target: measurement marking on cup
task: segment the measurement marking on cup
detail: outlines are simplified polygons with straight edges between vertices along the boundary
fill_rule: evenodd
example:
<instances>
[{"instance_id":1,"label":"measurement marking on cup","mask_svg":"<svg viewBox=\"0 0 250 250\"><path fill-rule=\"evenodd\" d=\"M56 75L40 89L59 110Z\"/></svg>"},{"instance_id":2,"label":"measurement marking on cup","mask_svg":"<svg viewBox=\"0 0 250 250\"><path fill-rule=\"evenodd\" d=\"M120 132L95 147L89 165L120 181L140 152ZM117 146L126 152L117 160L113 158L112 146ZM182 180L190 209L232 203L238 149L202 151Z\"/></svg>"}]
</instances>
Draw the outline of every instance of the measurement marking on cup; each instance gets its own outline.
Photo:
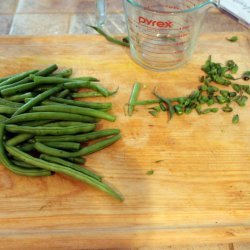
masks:
<instances>
[{"instance_id":1,"label":"measurement marking on cup","mask_svg":"<svg viewBox=\"0 0 250 250\"><path fill-rule=\"evenodd\" d=\"M160 57L157 55L161 55L163 57L166 55L181 54L183 54L183 52L186 52L182 50L170 52L161 52L163 51L157 52L158 51L149 50L145 49L145 46L142 50L141 47L137 46L139 47L136 47L137 51L139 51L143 53L148 52L150 53L150 55L154 56L155 53L155 57Z\"/></svg>"}]
</instances>

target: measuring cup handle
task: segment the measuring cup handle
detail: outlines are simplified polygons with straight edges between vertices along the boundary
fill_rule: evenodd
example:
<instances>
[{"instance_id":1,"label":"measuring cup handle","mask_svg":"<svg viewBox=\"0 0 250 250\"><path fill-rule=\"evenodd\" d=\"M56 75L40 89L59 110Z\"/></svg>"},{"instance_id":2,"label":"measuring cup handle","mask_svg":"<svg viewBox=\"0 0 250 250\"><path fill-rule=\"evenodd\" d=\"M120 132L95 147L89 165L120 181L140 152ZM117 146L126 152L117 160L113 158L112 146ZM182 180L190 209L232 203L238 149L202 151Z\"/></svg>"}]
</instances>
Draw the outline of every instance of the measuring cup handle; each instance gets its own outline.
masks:
<instances>
[{"instance_id":1,"label":"measuring cup handle","mask_svg":"<svg viewBox=\"0 0 250 250\"><path fill-rule=\"evenodd\" d=\"M104 0L96 0L96 19L97 25L98 27L102 27L104 24L106 20L106 1Z\"/></svg>"}]
</instances>

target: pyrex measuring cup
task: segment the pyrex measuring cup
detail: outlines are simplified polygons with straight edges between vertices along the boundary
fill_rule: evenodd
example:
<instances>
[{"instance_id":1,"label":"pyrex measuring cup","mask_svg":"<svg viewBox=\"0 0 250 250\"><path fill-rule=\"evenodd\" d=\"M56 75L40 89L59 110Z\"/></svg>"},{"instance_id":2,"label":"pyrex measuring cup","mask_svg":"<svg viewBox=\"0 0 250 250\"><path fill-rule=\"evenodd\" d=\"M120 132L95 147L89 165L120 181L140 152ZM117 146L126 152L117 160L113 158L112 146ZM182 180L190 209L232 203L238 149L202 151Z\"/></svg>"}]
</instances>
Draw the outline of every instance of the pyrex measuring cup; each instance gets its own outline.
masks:
<instances>
[{"instance_id":1,"label":"pyrex measuring cup","mask_svg":"<svg viewBox=\"0 0 250 250\"><path fill-rule=\"evenodd\" d=\"M141 65L146 68L158 71L164 71L174 69L186 63L191 56L194 50L199 32L206 13L209 7L213 5L218 5L217 1L210 0L206 1L202 0L138 0L123 0L127 27L130 41L130 47L132 58ZM98 20L99 27L106 21L105 0L97 0Z\"/></svg>"}]
</instances>

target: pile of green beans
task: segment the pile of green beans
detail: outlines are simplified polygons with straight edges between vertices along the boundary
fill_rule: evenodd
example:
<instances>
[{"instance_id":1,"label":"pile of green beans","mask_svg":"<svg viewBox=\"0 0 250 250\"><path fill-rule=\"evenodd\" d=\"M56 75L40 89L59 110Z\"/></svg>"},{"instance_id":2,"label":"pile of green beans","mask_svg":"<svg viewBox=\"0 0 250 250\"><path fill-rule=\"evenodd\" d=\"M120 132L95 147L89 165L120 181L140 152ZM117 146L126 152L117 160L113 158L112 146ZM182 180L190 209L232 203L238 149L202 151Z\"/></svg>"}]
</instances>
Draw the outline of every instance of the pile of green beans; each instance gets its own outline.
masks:
<instances>
[{"instance_id":1,"label":"pile of green beans","mask_svg":"<svg viewBox=\"0 0 250 250\"><path fill-rule=\"evenodd\" d=\"M19 175L36 177L39 176L48 176L54 173L61 173L72 177L95 187L105 192L123 202L123 197L116 191L107 184L103 182L103 177L84 166L86 159L82 157L96 152L109 146L121 138L120 129L107 129L97 130L97 123L102 119L113 122L116 120L116 116L107 112L112 109L112 103L108 102L96 102L90 101L74 100L75 96L85 97L93 97L100 96L107 97L112 95L118 90L110 91L99 83L99 80L91 76L86 76L74 78L70 78L73 69L67 69L57 72L58 66L54 64L42 70L30 70L6 77L0 78L0 162L8 169L14 173Z\"/></svg>"}]
</instances>

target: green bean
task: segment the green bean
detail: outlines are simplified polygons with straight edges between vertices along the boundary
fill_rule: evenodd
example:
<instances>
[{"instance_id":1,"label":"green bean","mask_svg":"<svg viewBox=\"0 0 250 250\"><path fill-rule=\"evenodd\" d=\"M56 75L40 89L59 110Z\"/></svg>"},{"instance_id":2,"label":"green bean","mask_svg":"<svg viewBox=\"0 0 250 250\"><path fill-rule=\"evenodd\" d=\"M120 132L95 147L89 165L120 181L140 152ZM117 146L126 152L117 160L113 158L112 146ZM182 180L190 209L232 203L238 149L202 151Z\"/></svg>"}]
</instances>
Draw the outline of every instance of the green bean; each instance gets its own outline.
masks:
<instances>
[{"instance_id":1,"label":"green bean","mask_svg":"<svg viewBox=\"0 0 250 250\"><path fill-rule=\"evenodd\" d=\"M63 98L69 95L70 93L71 92L67 89L62 90L64 91L59 92L56 96L56 97L61 98Z\"/></svg>"},{"instance_id":2,"label":"green bean","mask_svg":"<svg viewBox=\"0 0 250 250\"><path fill-rule=\"evenodd\" d=\"M81 157L73 157L71 158L67 158L67 160L73 163L75 163L84 164L86 161L86 159Z\"/></svg>"},{"instance_id":3,"label":"green bean","mask_svg":"<svg viewBox=\"0 0 250 250\"><path fill-rule=\"evenodd\" d=\"M14 147L10 146L6 146L7 151L12 155L21 160L34 166L46 169L50 171L65 174L81 181L89 184L96 187L121 201L123 201L123 200L122 196L106 184L98 181L95 179L89 176L83 174L73 169L64 167L58 164L54 163L49 163L46 161L39 159L33 157L21 151Z\"/></svg>"},{"instance_id":4,"label":"green bean","mask_svg":"<svg viewBox=\"0 0 250 250\"><path fill-rule=\"evenodd\" d=\"M71 151L75 151L79 150L81 146L80 143L70 142L44 142L45 145L53 148L62 149Z\"/></svg>"},{"instance_id":5,"label":"green bean","mask_svg":"<svg viewBox=\"0 0 250 250\"><path fill-rule=\"evenodd\" d=\"M48 105L57 105L58 103L46 100L42 102L39 104L45 106Z\"/></svg>"},{"instance_id":6,"label":"green bean","mask_svg":"<svg viewBox=\"0 0 250 250\"><path fill-rule=\"evenodd\" d=\"M53 84L51 83L57 84L71 82L75 82L73 81L80 82L87 82L95 80L95 81L98 79L91 77L85 77L75 78L77 79L72 78L68 79L69 78L54 77L56 76L50 77L46 77L34 76L33 78L34 82L36 82L40 84L42 83L43 85L44 83Z\"/></svg>"},{"instance_id":7,"label":"green bean","mask_svg":"<svg viewBox=\"0 0 250 250\"><path fill-rule=\"evenodd\" d=\"M158 99L156 100L152 99L154 100L149 100L135 101L135 102L130 105L132 105L136 106L137 105L149 105L158 103L161 101Z\"/></svg>"},{"instance_id":8,"label":"green bean","mask_svg":"<svg viewBox=\"0 0 250 250\"><path fill-rule=\"evenodd\" d=\"M13 137L7 141L6 140L6 144L10 146L14 146L28 140L32 138L33 136L32 134L28 134L22 133L23 134L19 134Z\"/></svg>"},{"instance_id":9,"label":"green bean","mask_svg":"<svg viewBox=\"0 0 250 250\"><path fill-rule=\"evenodd\" d=\"M33 107L32 111L37 112L63 112L71 114L75 114L84 115L97 118L104 119L110 121L115 121L116 119L117 118L113 115L106 113L102 111L93 109L80 107L69 105L48 105L46 106L41 106Z\"/></svg>"},{"instance_id":10,"label":"green bean","mask_svg":"<svg viewBox=\"0 0 250 250\"><path fill-rule=\"evenodd\" d=\"M13 78L11 77L18 75L16 74L12 74L14 75L10 75L5 77L0 78L0 83L4 81L10 79L8 78Z\"/></svg>"},{"instance_id":11,"label":"green bean","mask_svg":"<svg viewBox=\"0 0 250 250\"><path fill-rule=\"evenodd\" d=\"M71 100L67 100L62 98L54 97L50 97L50 100L56 102L66 104L82 107L85 107L95 109L110 109L112 107L112 103L104 103L90 102L86 102Z\"/></svg>"},{"instance_id":12,"label":"green bean","mask_svg":"<svg viewBox=\"0 0 250 250\"><path fill-rule=\"evenodd\" d=\"M90 82L88 81L70 81L72 82L68 82L64 83L64 88L68 89L72 89L85 88L89 88L90 86Z\"/></svg>"},{"instance_id":13,"label":"green bean","mask_svg":"<svg viewBox=\"0 0 250 250\"><path fill-rule=\"evenodd\" d=\"M44 126L49 127L57 127L55 126L63 127L72 126L76 126L89 125L89 123L85 123L76 121L59 121L55 122L51 122L44 125Z\"/></svg>"},{"instance_id":14,"label":"green bean","mask_svg":"<svg viewBox=\"0 0 250 250\"><path fill-rule=\"evenodd\" d=\"M1 90L12 88L17 86L20 85L33 82L31 78L32 77L27 77L17 82L13 83L10 85L8 85L0 86L0 91L3 91Z\"/></svg>"},{"instance_id":15,"label":"green bean","mask_svg":"<svg viewBox=\"0 0 250 250\"><path fill-rule=\"evenodd\" d=\"M17 109L17 108L10 107L6 106L0 105L0 114L4 114L11 115L15 113Z\"/></svg>"},{"instance_id":16,"label":"green bean","mask_svg":"<svg viewBox=\"0 0 250 250\"><path fill-rule=\"evenodd\" d=\"M31 74L33 74L39 71L37 70L30 70L25 72L24 72L16 75L0 83L0 86L8 85L19 81L25 78Z\"/></svg>"},{"instance_id":17,"label":"green bean","mask_svg":"<svg viewBox=\"0 0 250 250\"><path fill-rule=\"evenodd\" d=\"M29 98L33 97L33 94L30 92L25 93L20 95L15 95L6 97L7 100L17 102L21 102L25 100L25 98Z\"/></svg>"},{"instance_id":18,"label":"green bean","mask_svg":"<svg viewBox=\"0 0 250 250\"><path fill-rule=\"evenodd\" d=\"M33 126L31 127L38 126L44 125L53 121L49 120L44 120L38 121L40 120L34 120L36 121L31 121L23 122L20 124L18 125L27 126Z\"/></svg>"},{"instance_id":19,"label":"green bean","mask_svg":"<svg viewBox=\"0 0 250 250\"><path fill-rule=\"evenodd\" d=\"M74 98L80 98L95 97L102 97L103 95L95 91L90 91L86 92L81 92L73 93L72 96Z\"/></svg>"},{"instance_id":20,"label":"green bean","mask_svg":"<svg viewBox=\"0 0 250 250\"><path fill-rule=\"evenodd\" d=\"M4 121L8 119L10 119L5 116L0 114L0 122Z\"/></svg>"},{"instance_id":21,"label":"green bean","mask_svg":"<svg viewBox=\"0 0 250 250\"><path fill-rule=\"evenodd\" d=\"M120 135L116 135L106 139L99 141L91 145L85 147L76 152L71 152L55 149L47 146L39 142L36 142L35 144L35 148L38 152L46 154L63 158L72 157L76 157L88 155L100 150L114 143L122 137Z\"/></svg>"},{"instance_id":22,"label":"green bean","mask_svg":"<svg viewBox=\"0 0 250 250\"><path fill-rule=\"evenodd\" d=\"M28 83L22 84L12 87L11 87L1 90L1 94L4 96L14 95L15 94L20 93L33 89L39 85L35 82L30 82Z\"/></svg>"},{"instance_id":23,"label":"green bean","mask_svg":"<svg viewBox=\"0 0 250 250\"><path fill-rule=\"evenodd\" d=\"M12 117L6 121L6 124L13 124L17 123L30 121L37 120L57 120L76 121L87 122L92 123L97 121L93 118L92 117L75 114L71 114L63 112L35 112L33 113L27 113L15 116L16 117Z\"/></svg>"},{"instance_id":24,"label":"green bean","mask_svg":"<svg viewBox=\"0 0 250 250\"><path fill-rule=\"evenodd\" d=\"M17 110L16 111L13 115L13 117L17 115L19 115L29 110L34 106L38 104L49 97L50 96L60 91L63 87L63 85L60 85L44 92L33 98L32 99Z\"/></svg>"},{"instance_id":25,"label":"green bean","mask_svg":"<svg viewBox=\"0 0 250 250\"><path fill-rule=\"evenodd\" d=\"M111 95L111 92L107 89L99 84L95 82L90 82L89 87L87 87L98 92L104 96L106 97Z\"/></svg>"},{"instance_id":26,"label":"green bean","mask_svg":"<svg viewBox=\"0 0 250 250\"><path fill-rule=\"evenodd\" d=\"M134 112L134 104L137 100L141 86L141 84L139 83L135 83L132 90L129 101L128 106L128 115L131 116L132 116L133 110Z\"/></svg>"},{"instance_id":27,"label":"green bean","mask_svg":"<svg viewBox=\"0 0 250 250\"><path fill-rule=\"evenodd\" d=\"M50 162L55 163L57 163L64 166L69 167L77 171L87 175L99 181L102 181L102 177L83 167L65 160L57 157L50 156L45 154L41 154L40 157L40 159Z\"/></svg>"},{"instance_id":28,"label":"green bean","mask_svg":"<svg viewBox=\"0 0 250 250\"><path fill-rule=\"evenodd\" d=\"M30 152L30 151L34 150L34 143L25 143L23 144L18 147L21 151L26 152Z\"/></svg>"},{"instance_id":29,"label":"green bean","mask_svg":"<svg viewBox=\"0 0 250 250\"><path fill-rule=\"evenodd\" d=\"M80 135L56 136L36 136L35 139L38 142L46 142L44 141L51 142L74 142L86 142L92 140L98 139L104 137L110 136L112 135L116 135L120 133L120 130L118 129L104 129L106 130L101 130L84 134Z\"/></svg>"},{"instance_id":30,"label":"green bean","mask_svg":"<svg viewBox=\"0 0 250 250\"><path fill-rule=\"evenodd\" d=\"M83 77L71 78L72 80L77 81L81 80L86 81L92 81L90 82L94 81L92 82L98 82L100 81L96 78L91 76L85 76Z\"/></svg>"},{"instance_id":31,"label":"green bean","mask_svg":"<svg viewBox=\"0 0 250 250\"><path fill-rule=\"evenodd\" d=\"M80 133L93 131L95 128L95 124L83 124L85 125L78 126L58 127L50 127L40 126L34 127L26 126L10 125L6 125L6 129L8 132L15 133L27 133L37 135L67 135L76 134Z\"/></svg>"},{"instance_id":32,"label":"green bean","mask_svg":"<svg viewBox=\"0 0 250 250\"><path fill-rule=\"evenodd\" d=\"M112 37L104 32L103 30L99 28L94 26L88 25L90 27L106 38L106 40L107 40L113 43L124 46L129 47L130 47L129 43L121 41Z\"/></svg>"},{"instance_id":33,"label":"green bean","mask_svg":"<svg viewBox=\"0 0 250 250\"><path fill-rule=\"evenodd\" d=\"M68 77L72 75L73 71L72 68L68 68L70 69L66 69L61 71L57 73L51 74L48 76L53 77L64 77L62 78L67 77Z\"/></svg>"},{"instance_id":34,"label":"green bean","mask_svg":"<svg viewBox=\"0 0 250 250\"><path fill-rule=\"evenodd\" d=\"M27 169L17 166L10 161L7 156L5 152L3 140L4 135L5 125L2 123L0 123L0 162L8 169L18 175L29 176L34 176L32 177L39 176L47 176L51 175L51 172L47 170L41 169L37 169L35 168L31 169Z\"/></svg>"},{"instance_id":35,"label":"green bean","mask_svg":"<svg viewBox=\"0 0 250 250\"><path fill-rule=\"evenodd\" d=\"M11 160L11 162L18 166L26 168L40 169L42 168L37 168L31 165L19 160Z\"/></svg>"},{"instance_id":36,"label":"green bean","mask_svg":"<svg viewBox=\"0 0 250 250\"><path fill-rule=\"evenodd\" d=\"M54 65L51 65L44 69L34 74L37 76L46 76L52 73L58 69L58 66L56 64L52 64Z\"/></svg>"},{"instance_id":37,"label":"green bean","mask_svg":"<svg viewBox=\"0 0 250 250\"><path fill-rule=\"evenodd\" d=\"M7 99L0 98L0 105L8 106L11 107L18 108L22 106L22 104L6 100Z\"/></svg>"}]
</instances>

